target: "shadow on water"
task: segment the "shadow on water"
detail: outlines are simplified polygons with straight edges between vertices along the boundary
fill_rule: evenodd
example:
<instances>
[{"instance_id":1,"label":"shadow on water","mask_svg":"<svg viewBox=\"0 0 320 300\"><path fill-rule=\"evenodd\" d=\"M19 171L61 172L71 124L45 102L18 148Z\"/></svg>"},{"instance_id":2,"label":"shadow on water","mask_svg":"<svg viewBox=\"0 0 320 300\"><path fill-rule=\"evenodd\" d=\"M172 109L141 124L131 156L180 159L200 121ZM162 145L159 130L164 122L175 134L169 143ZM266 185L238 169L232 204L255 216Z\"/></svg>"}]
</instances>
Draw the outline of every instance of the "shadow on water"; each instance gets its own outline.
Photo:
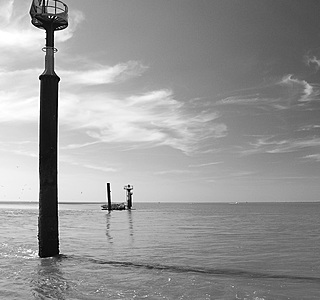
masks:
<instances>
[{"instance_id":1,"label":"shadow on water","mask_svg":"<svg viewBox=\"0 0 320 300\"><path fill-rule=\"evenodd\" d=\"M320 283L320 277L303 276L284 274L277 274L258 272L247 270L208 268L187 266L171 265L154 264L150 263L144 263L124 261L114 261L102 260L93 258L76 256L70 255L61 255L61 259L72 260L76 260L78 264L82 262L87 263L89 262L93 264L106 265L114 267L125 268L140 269L160 271L165 272L182 273L191 274L189 273L208 275L206 276L225 277L241 278L254 279L274 279L287 280L300 281ZM68 287L62 285L66 288Z\"/></svg>"},{"instance_id":2,"label":"shadow on water","mask_svg":"<svg viewBox=\"0 0 320 300\"><path fill-rule=\"evenodd\" d=\"M66 278L61 270L60 265L61 261L65 258L63 255L58 255L60 256L49 258L41 259L38 265L35 273L31 281L32 295L37 299L56 299L63 300L67 299L66 294L70 287Z\"/></svg>"},{"instance_id":3,"label":"shadow on water","mask_svg":"<svg viewBox=\"0 0 320 300\"><path fill-rule=\"evenodd\" d=\"M243 270L222 269L206 268L199 268L195 267L166 265L156 264L151 264L131 262L105 261L101 260L92 260L93 263L110 265L122 267L140 268L152 270L173 272L178 273L195 273L215 276L228 277L254 278L273 279L304 280L302 281L319 282L320 284L320 278L316 277L303 276L299 276L282 274L273 274Z\"/></svg>"}]
</instances>

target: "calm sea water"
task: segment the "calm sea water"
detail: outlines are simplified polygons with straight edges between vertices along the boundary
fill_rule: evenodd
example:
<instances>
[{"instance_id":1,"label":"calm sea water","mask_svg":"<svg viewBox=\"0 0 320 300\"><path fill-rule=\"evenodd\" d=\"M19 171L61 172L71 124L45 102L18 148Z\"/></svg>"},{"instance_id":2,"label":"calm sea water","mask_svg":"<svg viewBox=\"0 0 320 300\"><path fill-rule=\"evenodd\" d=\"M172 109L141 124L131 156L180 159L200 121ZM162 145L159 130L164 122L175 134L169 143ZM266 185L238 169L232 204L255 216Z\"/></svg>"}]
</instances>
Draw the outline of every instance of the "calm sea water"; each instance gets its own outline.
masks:
<instances>
[{"instance_id":1,"label":"calm sea water","mask_svg":"<svg viewBox=\"0 0 320 300\"><path fill-rule=\"evenodd\" d=\"M244 299L265 300L273 299L320 300L320 203L236 204L143 204L135 203L133 211L102 211L99 204L59 205L60 241L61 255L56 258L38 259L37 223L38 209L36 204L0 204L0 299L85 299Z\"/></svg>"}]
</instances>

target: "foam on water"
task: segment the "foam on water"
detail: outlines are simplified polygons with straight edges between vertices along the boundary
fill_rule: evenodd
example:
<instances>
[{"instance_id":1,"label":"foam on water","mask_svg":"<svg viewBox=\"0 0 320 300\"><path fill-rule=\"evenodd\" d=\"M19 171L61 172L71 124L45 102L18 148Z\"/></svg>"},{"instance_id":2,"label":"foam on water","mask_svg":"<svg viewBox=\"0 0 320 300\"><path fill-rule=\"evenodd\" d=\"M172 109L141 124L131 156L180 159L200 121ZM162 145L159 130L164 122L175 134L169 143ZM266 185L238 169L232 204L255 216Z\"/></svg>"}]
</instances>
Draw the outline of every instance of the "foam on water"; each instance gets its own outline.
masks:
<instances>
[{"instance_id":1,"label":"foam on water","mask_svg":"<svg viewBox=\"0 0 320 300\"><path fill-rule=\"evenodd\" d=\"M25 246L11 246L7 243L1 243L0 246L0 257L11 259L11 258L24 259L33 259L38 258L38 253L34 249L23 247Z\"/></svg>"}]
</instances>

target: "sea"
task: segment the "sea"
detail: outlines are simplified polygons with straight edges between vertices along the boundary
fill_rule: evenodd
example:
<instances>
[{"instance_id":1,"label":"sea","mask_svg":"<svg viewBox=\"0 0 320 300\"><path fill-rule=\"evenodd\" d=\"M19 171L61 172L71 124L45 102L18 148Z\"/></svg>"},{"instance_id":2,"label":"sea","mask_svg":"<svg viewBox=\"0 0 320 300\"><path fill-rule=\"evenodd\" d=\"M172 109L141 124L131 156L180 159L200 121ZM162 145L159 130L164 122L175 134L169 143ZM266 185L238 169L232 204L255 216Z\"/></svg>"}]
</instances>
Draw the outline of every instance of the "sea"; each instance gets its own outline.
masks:
<instances>
[{"instance_id":1,"label":"sea","mask_svg":"<svg viewBox=\"0 0 320 300\"><path fill-rule=\"evenodd\" d=\"M109 212L101 209L100 204L90 203L59 204L59 231L60 255L52 258L39 258L37 233L38 229L38 203L0 203L0 299L12 300L45 299L74 300L127 299L183 299L304 300L320 300L320 203L134 203L132 210Z\"/></svg>"}]
</instances>

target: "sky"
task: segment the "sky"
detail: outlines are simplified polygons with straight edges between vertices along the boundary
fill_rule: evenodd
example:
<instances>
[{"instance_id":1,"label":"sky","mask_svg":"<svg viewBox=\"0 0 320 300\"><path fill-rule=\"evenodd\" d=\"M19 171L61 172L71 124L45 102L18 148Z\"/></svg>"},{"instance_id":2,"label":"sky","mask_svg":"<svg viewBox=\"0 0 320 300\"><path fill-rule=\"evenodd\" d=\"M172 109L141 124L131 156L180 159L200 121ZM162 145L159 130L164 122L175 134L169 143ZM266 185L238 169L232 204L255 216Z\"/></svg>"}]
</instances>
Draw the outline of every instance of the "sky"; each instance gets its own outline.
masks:
<instances>
[{"instance_id":1,"label":"sky","mask_svg":"<svg viewBox=\"0 0 320 300\"><path fill-rule=\"evenodd\" d=\"M319 201L320 165L320 2L316 0L127 0L64 0L69 8L69 27L55 33L55 71L61 79L59 85L59 201L90 202L105 202L105 183L111 182L112 202L125 202L125 184L133 185L133 202L218 202ZM31 25L29 11L31 1L21 0L0 0L0 200L37 200L39 191L38 159L39 75L44 71L44 54L41 50L45 43L45 32Z\"/></svg>"}]
</instances>

